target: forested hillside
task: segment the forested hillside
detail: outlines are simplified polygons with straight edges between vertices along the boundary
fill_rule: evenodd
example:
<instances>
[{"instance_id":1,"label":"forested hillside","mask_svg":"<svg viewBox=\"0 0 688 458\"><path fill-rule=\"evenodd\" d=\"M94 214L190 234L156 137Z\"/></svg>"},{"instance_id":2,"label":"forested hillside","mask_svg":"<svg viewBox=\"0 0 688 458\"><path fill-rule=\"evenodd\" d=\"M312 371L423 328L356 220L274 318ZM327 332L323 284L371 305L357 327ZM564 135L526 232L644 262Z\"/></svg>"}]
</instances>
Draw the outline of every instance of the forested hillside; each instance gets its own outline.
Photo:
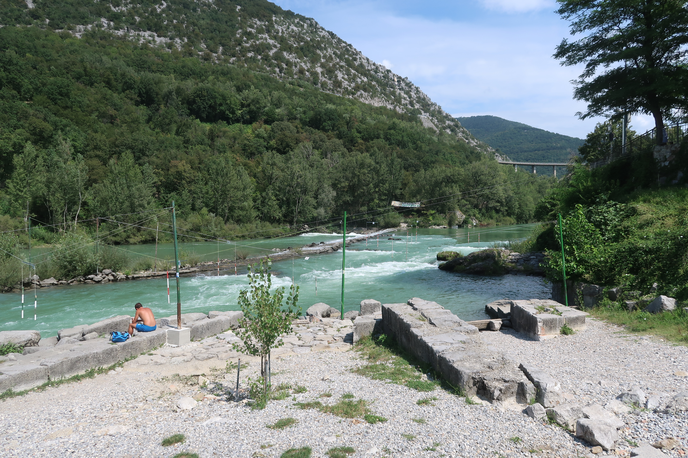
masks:
<instances>
[{"instance_id":1,"label":"forested hillside","mask_svg":"<svg viewBox=\"0 0 688 458\"><path fill-rule=\"evenodd\" d=\"M178 1L150 7L145 11L176 12L160 24L139 13L141 6L113 4L101 11L101 2L36 2L30 10L25 3L2 1L3 23L12 20L23 25L0 28L0 231L25 228L27 210L35 224L53 225L56 232L78 227L107 234L114 222L90 220L119 214L116 233L106 243L150 241L155 233L121 223L134 223L138 214L176 204L182 228L218 237L262 236L279 227L326 224L339 219L345 210L365 221L369 214L380 220L393 200L424 201L426 212L442 215L457 208L484 221L531 222L536 203L552 183L498 165L486 147L481 147L454 122L439 129L420 114L440 116L442 110L408 108L417 102L401 98L399 107L378 106L327 92L321 83L305 77L291 64L280 67L287 72L278 78L274 72L260 71L271 57L270 50L253 50L240 61L221 52L228 44L220 38L235 36L225 3L201 4ZM282 17L304 19L262 1L233 4L237 25L255 16L275 31ZM170 37L163 40L142 39L155 23ZM356 98L386 97L398 90L375 92L369 87ZM218 47L203 52L214 35L200 30L216 30ZM110 18L106 27L73 24L105 24L98 17ZM252 56L264 64L251 67ZM297 70L290 79L287 68ZM314 54L301 53L315 62ZM35 230L36 238L47 232ZM120 34L122 27L133 34ZM175 27L183 18L184 28Z\"/></svg>"},{"instance_id":2,"label":"forested hillside","mask_svg":"<svg viewBox=\"0 0 688 458\"><path fill-rule=\"evenodd\" d=\"M197 57L206 61L234 65L270 75L283 80L299 79L323 91L363 101L376 106L384 106L400 112L421 116L425 125L454 134L472 145L483 148L465 129L409 80L396 75L381 65L373 62L334 34L322 28L315 20L287 11L265 0L217 0L209 1L173 0L153 2L121 1L100 2L89 0L39 0L26 2L22 0L0 0L0 25L29 25L56 31L64 30L80 38L87 31L104 30L140 43L158 46L186 57Z\"/></svg>"},{"instance_id":3,"label":"forested hillside","mask_svg":"<svg viewBox=\"0 0 688 458\"><path fill-rule=\"evenodd\" d=\"M585 142L581 139L550 132L520 123L493 116L473 116L456 118L474 137L486 143L514 161L535 162L568 162L572 155L578 154L578 148ZM551 174L551 170L547 171L543 168L542 173Z\"/></svg>"}]
</instances>

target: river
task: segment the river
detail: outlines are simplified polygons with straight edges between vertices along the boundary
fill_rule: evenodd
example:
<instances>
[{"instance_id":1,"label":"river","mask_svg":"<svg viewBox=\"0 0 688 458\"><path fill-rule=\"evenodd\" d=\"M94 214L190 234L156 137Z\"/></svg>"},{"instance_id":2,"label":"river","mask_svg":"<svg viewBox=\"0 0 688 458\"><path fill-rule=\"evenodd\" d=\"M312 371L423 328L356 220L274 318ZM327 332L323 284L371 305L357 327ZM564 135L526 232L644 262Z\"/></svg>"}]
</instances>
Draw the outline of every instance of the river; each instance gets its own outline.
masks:
<instances>
[{"instance_id":1,"label":"river","mask_svg":"<svg viewBox=\"0 0 688 458\"><path fill-rule=\"evenodd\" d=\"M344 311L358 310L361 299L373 298L385 303L404 302L413 297L436 301L464 320L485 319L484 305L494 300L506 298L513 299L550 298L550 288L541 277L512 276L490 277L452 274L437 269L436 253L451 249L465 254L510 240L522 239L529 234L533 225L515 225L493 228L469 229L419 229L417 235L415 230L402 230L352 245L346 251ZM56 335L58 330L82 324L90 324L115 315L133 315L135 302L140 302L153 309L157 318L176 314L176 287L171 275L169 304L165 279L141 280L95 285L60 286L38 290L34 321L34 290L26 290L23 320L20 294L12 293L0 294L0 330L39 330L43 338ZM299 304L303 310L317 302L323 302L340 309L342 280L342 250L334 253L304 257L273 263L273 287L288 286L294 281L299 287ZM236 276L232 267L221 272L213 271L198 276L181 278L181 293L182 313L201 312L206 313L213 310L239 310L238 295L248 284L245 267L239 268ZM181 244L180 251L198 259L209 260L234 257L235 249L253 256L272 252L272 248L298 247L315 242L341 240L341 235L315 233L280 239L254 240L220 244L210 242ZM120 247L143 256L153 256L156 248L151 245ZM173 252L172 244L158 246L158 258L169 258Z\"/></svg>"}]
</instances>

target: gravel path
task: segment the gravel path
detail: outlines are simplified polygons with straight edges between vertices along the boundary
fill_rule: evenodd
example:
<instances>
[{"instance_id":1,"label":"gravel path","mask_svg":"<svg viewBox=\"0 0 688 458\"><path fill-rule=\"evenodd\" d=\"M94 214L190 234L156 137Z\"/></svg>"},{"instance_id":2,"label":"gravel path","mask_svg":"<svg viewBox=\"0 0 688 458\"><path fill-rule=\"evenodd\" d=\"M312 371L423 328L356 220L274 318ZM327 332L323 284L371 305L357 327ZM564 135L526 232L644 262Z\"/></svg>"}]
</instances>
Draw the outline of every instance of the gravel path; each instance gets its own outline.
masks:
<instances>
[{"instance_id":1,"label":"gravel path","mask_svg":"<svg viewBox=\"0 0 688 458\"><path fill-rule=\"evenodd\" d=\"M136 359L107 374L0 402L0 456L7 457L171 457L183 450L197 453L199 457L279 457L286 449L310 446L314 457L324 457L329 449L340 446L354 447L356 457L516 457L521 456L574 457L591 455L591 447L557 426L543 424L524 415L520 409L488 404L468 405L465 400L440 389L428 394L353 374L351 369L363 363L343 342L326 350L296 354L292 350L273 359L273 385L286 384L305 387L305 392L292 391L285 400L273 401L262 411L217 395L235 385L236 371L225 359L203 355L218 354L217 346L229 344L219 338L191 344L192 360L178 356L177 364L153 364L156 354ZM594 402L604 405L625 390L637 386L648 394L667 395L688 390L688 378L673 374L688 370L688 353L685 347L673 346L655 339L626 336L617 328L591 319L586 330L573 335L540 342L526 341L510 331L482 334L485 341L517 362L534 364L562 382L563 391L582 404ZM666 455L681 457L688 451L688 414L668 415L642 410L622 415L627 427L620 432L629 445L620 442L616 455L630 456L631 443L652 442L669 437L677 438L681 445ZM372 425L357 419L345 419L313 410L299 410L293 403L318 400L331 405L348 393L370 402L371 410L389 421ZM242 357L242 383L245 387L247 377L256 377L259 364L253 359ZM178 433L185 434L186 443L162 448L161 440ZM265 427L285 418L296 418L297 424L281 431ZM200 402L188 411L177 406L182 397L193 397ZM298 332L325 336L326 330L314 331L303 325ZM433 396L432 405L419 405L416 401Z\"/></svg>"}]
</instances>

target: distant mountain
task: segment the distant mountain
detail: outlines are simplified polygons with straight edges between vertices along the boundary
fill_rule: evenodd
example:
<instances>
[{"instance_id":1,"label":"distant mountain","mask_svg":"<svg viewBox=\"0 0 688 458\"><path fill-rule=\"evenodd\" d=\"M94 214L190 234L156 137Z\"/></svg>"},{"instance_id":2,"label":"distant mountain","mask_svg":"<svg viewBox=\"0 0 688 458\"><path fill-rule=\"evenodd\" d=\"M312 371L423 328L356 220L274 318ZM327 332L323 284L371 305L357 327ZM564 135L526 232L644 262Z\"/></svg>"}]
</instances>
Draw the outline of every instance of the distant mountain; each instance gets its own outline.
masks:
<instances>
[{"instance_id":1,"label":"distant mountain","mask_svg":"<svg viewBox=\"0 0 688 458\"><path fill-rule=\"evenodd\" d=\"M457 117L456 118L474 137L487 144L512 160L528 162L568 162L571 156L578 154L578 148L583 144L584 140L550 132L521 123L508 120L494 116ZM545 174L545 170L537 172Z\"/></svg>"}]
</instances>

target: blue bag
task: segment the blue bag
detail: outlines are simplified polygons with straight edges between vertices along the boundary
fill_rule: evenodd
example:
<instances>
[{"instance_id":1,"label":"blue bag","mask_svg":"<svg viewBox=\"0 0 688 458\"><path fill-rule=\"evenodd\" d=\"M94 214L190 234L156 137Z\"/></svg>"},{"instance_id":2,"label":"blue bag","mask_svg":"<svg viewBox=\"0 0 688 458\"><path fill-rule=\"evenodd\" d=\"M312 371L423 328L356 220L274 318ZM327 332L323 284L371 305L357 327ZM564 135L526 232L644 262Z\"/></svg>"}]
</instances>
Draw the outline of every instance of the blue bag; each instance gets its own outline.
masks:
<instances>
[{"instance_id":1,"label":"blue bag","mask_svg":"<svg viewBox=\"0 0 688 458\"><path fill-rule=\"evenodd\" d=\"M123 332L113 331L111 337L111 341L114 342L125 342L130 336L128 332Z\"/></svg>"}]
</instances>

